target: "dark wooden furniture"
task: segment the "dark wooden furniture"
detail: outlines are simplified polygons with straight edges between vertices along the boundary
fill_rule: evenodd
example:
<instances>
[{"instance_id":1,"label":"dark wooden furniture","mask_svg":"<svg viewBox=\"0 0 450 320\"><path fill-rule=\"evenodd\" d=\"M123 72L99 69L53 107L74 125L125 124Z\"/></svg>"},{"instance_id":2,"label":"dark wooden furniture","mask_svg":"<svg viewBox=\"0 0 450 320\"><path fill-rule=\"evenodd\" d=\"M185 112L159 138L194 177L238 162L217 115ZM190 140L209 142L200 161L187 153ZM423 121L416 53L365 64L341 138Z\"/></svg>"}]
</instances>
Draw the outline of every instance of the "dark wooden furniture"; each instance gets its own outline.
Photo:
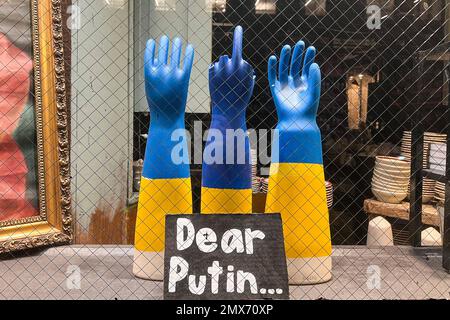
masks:
<instances>
[{"instance_id":1,"label":"dark wooden furniture","mask_svg":"<svg viewBox=\"0 0 450 320\"><path fill-rule=\"evenodd\" d=\"M421 241L422 219L423 212L422 207L422 180L424 176L445 183L446 187L446 194L444 208L444 221L441 233L443 233L443 266L448 272L450 269L450 157L449 153L450 149L450 96L445 97L448 102L446 108L447 126L443 129L447 134L446 172L444 176L428 169L423 169L423 156L424 126L422 120L424 115L421 111L434 102L430 100L429 75L426 77L427 71L431 69L425 67L425 63L442 63L442 73L444 73L446 78L446 86L449 86L450 60L450 43L445 43L433 49L424 51L420 51L415 55L416 63L417 80L415 84L416 93L413 96L415 100L410 102L417 106L417 112L414 112L411 118L413 120L412 127L412 147L410 205L410 219L409 228L411 237L410 239L413 247L421 247ZM436 79L439 75L431 75L432 79Z\"/></svg>"},{"instance_id":2,"label":"dark wooden furniture","mask_svg":"<svg viewBox=\"0 0 450 320\"><path fill-rule=\"evenodd\" d=\"M410 220L410 203L406 202L403 202L399 204L394 204L382 202L374 199L366 199L364 202L364 210L367 214L374 215L379 215L385 217L389 217L403 220L408 221ZM421 223L426 225L430 225L438 227L440 226L440 220L438 210L432 205L427 204L423 204L422 207Z\"/></svg>"}]
</instances>

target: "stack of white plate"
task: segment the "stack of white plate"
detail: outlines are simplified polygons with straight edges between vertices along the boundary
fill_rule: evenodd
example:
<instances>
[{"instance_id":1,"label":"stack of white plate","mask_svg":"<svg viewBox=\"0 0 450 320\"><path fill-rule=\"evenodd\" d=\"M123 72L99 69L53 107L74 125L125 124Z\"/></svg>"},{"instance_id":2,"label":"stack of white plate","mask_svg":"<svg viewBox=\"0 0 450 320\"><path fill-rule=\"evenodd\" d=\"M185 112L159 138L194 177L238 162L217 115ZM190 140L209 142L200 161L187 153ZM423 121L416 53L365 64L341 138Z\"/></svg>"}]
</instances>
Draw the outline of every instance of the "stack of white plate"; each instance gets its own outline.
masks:
<instances>
[{"instance_id":1,"label":"stack of white plate","mask_svg":"<svg viewBox=\"0 0 450 320\"><path fill-rule=\"evenodd\" d=\"M440 174L445 174L446 166L446 144L442 143L431 143L430 148L430 152L429 163L430 169Z\"/></svg>"},{"instance_id":2,"label":"stack of white plate","mask_svg":"<svg viewBox=\"0 0 450 320\"><path fill-rule=\"evenodd\" d=\"M435 187L435 193L434 197L435 199L438 203L443 204L445 201L445 184L441 182L437 181Z\"/></svg>"},{"instance_id":3,"label":"stack of white plate","mask_svg":"<svg viewBox=\"0 0 450 320\"><path fill-rule=\"evenodd\" d=\"M411 153L411 131L404 131L401 143L401 156L405 158L405 160L409 161L410 162L412 158ZM423 168L427 168L429 152L429 144L424 142L426 139L424 135L424 139L423 160Z\"/></svg>"},{"instance_id":4,"label":"stack of white plate","mask_svg":"<svg viewBox=\"0 0 450 320\"><path fill-rule=\"evenodd\" d=\"M423 179L422 190L422 203L427 203L434 199L435 191L435 187L436 181L431 179L425 178ZM408 185L408 197L410 193L410 185Z\"/></svg>"},{"instance_id":5,"label":"stack of white plate","mask_svg":"<svg viewBox=\"0 0 450 320\"><path fill-rule=\"evenodd\" d=\"M411 131L404 131L403 134L401 142L401 156L404 156L409 162L411 159Z\"/></svg>"},{"instance_id":6,"label":"stack of white plate","mask_svg":"<svg viewBox=\"0 0 450 320\"><path fill-rule=\"evenodd\" d=\"M411 149L407 147L410 147L411 145L411 131L403 131L403 134L401 142L401 151L405 153L405 156Z\"/></svg>"},{"instance_id":7,"label":"stack of white plate","mask_svg":"<svg viewBox=\"0 0 450 320\"><path fill-rule=\"evenodd\" d=\"M258 178L257 175L257 165L258 161L257 154L257 149L253 149L252 147L251 152L251 162L252 170L251 168L252 180L252 191L255 193L259 192L260 186L259 176Z\"/></svg>"},{"instance_id":8,"label":"stack of white plate","mask_svg":"<svg viewBox=\"0 0 450 320\"><path fill-rule=\"evenodd\" d=\"M260 183L261 185L260 179L259 177L255 177L253 178L252 176L252 192L255 193L259 193L260 191Z\"/></svg>"},{"instance_id":9,"label":"stack of white plate","mask_svg":"<svg viewBox=\"0 0 450 320\"><path fill-rule=\"evenodd\" d=\"M402 157L381 156L377 156L372 180L372 192L379 201L390 203L400 203L405 199L408 193L408 186L410 178L410 163Z\"/></svg>"},{"instance_id":10,"label":"stack of white plate","mask_svg":"<svg viewBox=\"0 0 450 320\"><path fill-rule=\"evenodd\" d=\"M269 178L261 178L261 187L260 191L264 193L267 193L268 192Z\"/></svg>"},{"instance_id":11,"label":"stack of white plate","mask_svg":"<svg viewBox=\"0 0 450 320\"><path fill-rule=\"evenodd\" d=\"M268 191L269 178L259 177L257 177L257 181L259 182L259 187L255 189L253 189L253 193L267 193ZM333 204L333 186L331 182L327 181L325 183L326 189L327 208L331 208Z\"/></svg>"},{"instance_id":12,"label":"stack of white plate","mask_svg":"<svg viewBox=\"0 0 450 320\"><path fill-rule=\"evenodd\" d=\"M444 134L429 132L424 132L424 147L423 152L424 168L427 168L426 164L428 163L428 159L431 155L430 145L435 143L440 144L446 144L446 135ZM401 155L405 157L409 162L411 159L411 131L404 131L401 143Z\"/></svg>"},{"instance_id":13,"label":"stack of white plate","mask_svg":"<svg viewBox=\"0 0 450 320\"><path fill-rule=\"evenodd\" d=\"M429 132L425 132L424 135L424 142L429 143L446 143L446 134L437 133Z\"/></svg>"},{"instance_id":14,"label":"stack of white plate","mask_svg":"<svg viewBox=\"0 0 450 320\"><path fill-rule=\"evenodd\" d=\"M427 203L433 200L435 193L435 189L436 181L431 179L425 178L424 178L422 184L423 182L422 195L422 203Z\"/></svg>"},{"instance_id":15,"label":"stack of white plate","mask_svg":"<svg viewBox=\"0 0 450 320\"><path fill-rule=\"evenodd\" d=\"M333 204L333 186L331 182L327 181L325 183L326 188L327 206L329 208L331 208Z\"/></svg>"}]
</instances>

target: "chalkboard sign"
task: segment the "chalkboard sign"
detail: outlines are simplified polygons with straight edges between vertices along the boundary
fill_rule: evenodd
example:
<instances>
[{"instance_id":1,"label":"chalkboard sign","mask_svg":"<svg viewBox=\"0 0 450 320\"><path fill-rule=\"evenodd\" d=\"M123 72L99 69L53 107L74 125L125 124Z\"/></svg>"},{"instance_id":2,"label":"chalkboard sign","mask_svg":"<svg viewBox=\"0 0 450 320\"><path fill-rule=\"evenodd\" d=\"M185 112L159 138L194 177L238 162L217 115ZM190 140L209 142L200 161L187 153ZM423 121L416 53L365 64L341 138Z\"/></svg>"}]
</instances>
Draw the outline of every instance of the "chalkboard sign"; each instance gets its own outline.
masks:
<instances>
[{"instance_id":1,"label":"chalkboard sign","mask_svg":"<svg viewBox=\"0 0 450 320\"><path fill-rule=\"evenodd\" d=\"M281 217L277 214L219 214L197 215L167 215L166 220L166 230L164 272L164 299L173 299L289 299L289 289Z\"/></svg>"}]
</instances>

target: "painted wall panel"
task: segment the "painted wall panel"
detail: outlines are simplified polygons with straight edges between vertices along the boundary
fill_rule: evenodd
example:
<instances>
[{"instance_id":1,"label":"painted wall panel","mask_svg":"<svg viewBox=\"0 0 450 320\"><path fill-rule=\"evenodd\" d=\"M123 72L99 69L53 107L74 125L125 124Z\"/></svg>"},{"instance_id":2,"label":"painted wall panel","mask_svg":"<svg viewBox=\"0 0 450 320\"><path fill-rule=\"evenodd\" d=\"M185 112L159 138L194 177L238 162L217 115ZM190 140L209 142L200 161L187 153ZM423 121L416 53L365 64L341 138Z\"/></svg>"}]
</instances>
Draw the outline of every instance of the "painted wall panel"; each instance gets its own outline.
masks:
<instances>
[{"instance_id":1,"label":"painted wall panel","mask_svg":"<svg viewBox=\"0 0 450 320\"><path fill-rule=\"evenodd\" d=\"M129 18L128 1L124 0L105 1L95 0L77 0L72 3L78 6L80 11L80 29L72 31L72 95L71 116L72 132L71 141L73 209L76 217L77 233L77 243L90 238L89 242L97 242L88 233L94 214L103 215L102 219L107 222L113 220L113 215L122 211L126 203L127 185L129 108L128 101L128 82Z\"/></svg>"}]
</instances>

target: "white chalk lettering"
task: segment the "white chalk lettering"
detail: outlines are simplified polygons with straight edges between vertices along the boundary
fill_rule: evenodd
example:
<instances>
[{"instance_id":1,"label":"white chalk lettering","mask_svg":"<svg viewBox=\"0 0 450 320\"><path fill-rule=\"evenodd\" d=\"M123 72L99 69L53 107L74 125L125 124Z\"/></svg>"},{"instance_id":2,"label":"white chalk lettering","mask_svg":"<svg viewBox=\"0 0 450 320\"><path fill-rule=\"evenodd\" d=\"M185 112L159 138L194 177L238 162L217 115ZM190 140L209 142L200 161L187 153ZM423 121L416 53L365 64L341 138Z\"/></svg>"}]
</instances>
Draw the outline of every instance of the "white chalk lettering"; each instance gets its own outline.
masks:
<instances>
[{"instance_id":1,"label":"white chalk lettering","mask_svg":"<svg viewBox=\"0 0 450 320\"><path fill-rule=\"evenodd\" d=\"M227 269L229 271L227 274L226 292L230 293L234 292L234 266L230 265Z\"/></svg>"},{"instance_id":2,"label":"white chalk lettering","mask_svg":"<svg viewBox=\"0 0 450 320\"><path fill-rule=\"evenodd\" d=\"M189 275L189 288L190 292L196 295L202 295L206 287L206 276L204 275L200 275L199 277L198 286L196 283L196 276L194 275Z\"/></svg>"},{"instance_id":3,"label":"white chalk lettering","mask_svg":"<svg viewBox=\"0 0 450 320\"><path fill-rule=\"evenodd\" d=\"M181 257L176 256L172 256L170 260L169 278L168 285L168 291L174 293L172 292L176 292L176 284L187 276L189 268L189 266L188 262Z\"/></svg>"},{"instance_id":4,"label":"white chalk lettering","mask_svg":"<svg viewBox=\"0 0 450 320\"><path fill-rule=\"evenodd\" d=\"M258 293L258 289L256 280L255 276L251 273L249 272L245 272L241 270L238 270L236 275L237 281L236 279L237 285L237 292L242 294L245 290L245 286L246 282L248 282L250 287L250 290L252 294L256 294Z\"/></svg>"},{"instance_id":5,"label":"white chalk lettering","mask_svg":"<svg viewBox=\"0 0 450 320\"><path fill-rule=\"evenodd\" d=\"M262 231L258 230L253 231L249 228L246 228L245 231L246 251L247 254L253 254L254 250L253 249L253 241L254 239L258 239L262 240L265 238L265 234Z\"/></svg>"},{"instance_id":6,"label":"white chalk lettering","mask_svg":"<svg viewBox=\"0 0 450 320\"><path fill-rule=\"evenodd\" d=\"M186 249L190 247L194 240L195 229L192 223L189 219L185 218L180 218L178 219L177 220L176 237L177 243L177 249L181 251ZM184 232L186 228L187 233L186 236Z\"/></svg>"},{"instance_id":7,"label":"white chalk lettering","mask_svg":"<svg viewBox=\"0 0 450 320\"><path fill-rule=\"evenodd\" d=\"M219 276L223 273L223 269L224 268L220 267L219 261L213 261L212 266L207 269L208 274L210 274L211 278L211 292L214 294L218 294Z\"/></svg>"},{"instance_id":8,"label":"white chalk lettering","mask_svg":"<svg viewBox=\"0 0 450 320\"><path fill-rule=\"evenodd\" d=\"M236 229L231 229L226 231L223 235L221 243L221 247L224 253L230 253L236 250L237 253L243 253L244 251L244 243L242 233L240 230Z\"/></svg>"},{"instance_id":9,"label":"white chalk lettering","mask_svg":"<svg viewBox=\"0 0 450 320\"><path fill-rule=\"evenodd\" d=\"M218 246L216 242L217 240L217 236L215 232L212 229L208 228L202 228L197 232L196 239L196 243L200 251L207 253L209 253L215 251L217 247Z\"/></svg>"}]
</instances>

